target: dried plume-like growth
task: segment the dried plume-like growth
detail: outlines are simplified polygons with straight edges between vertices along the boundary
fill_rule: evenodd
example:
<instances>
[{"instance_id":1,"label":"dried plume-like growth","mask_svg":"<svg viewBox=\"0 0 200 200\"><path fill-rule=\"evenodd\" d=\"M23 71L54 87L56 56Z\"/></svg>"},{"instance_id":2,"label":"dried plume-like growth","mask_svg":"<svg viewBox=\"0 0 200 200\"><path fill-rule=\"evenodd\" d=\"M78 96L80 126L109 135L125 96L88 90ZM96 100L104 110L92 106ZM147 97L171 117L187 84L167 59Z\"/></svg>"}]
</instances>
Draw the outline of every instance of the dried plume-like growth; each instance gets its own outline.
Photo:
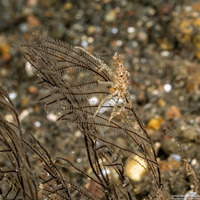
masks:
<instances>
[{"instance_id":1,"label":"dried plume-like growth","mask_svg":"<svg viewBox=\"0 0 200 200\"><path fill-rule=\"evenodd\" d=\"M21 52L27 61L36 69L39 80L38 83L46 89L46 93L42 96L40 100L45 102L47 109L50 109L58 115L58 121L65 121L69 125L79 129L83 134L89 165L92 171L92 175L86 173L65 158L59 160L65 161L72 167L83 175L95 182L98 186L97 188L103 192L106 199L134 199L133 188L124 172L124 164L123 159L128 158L134 159L137 156L145 160L148 166L147 170L153 177L159 191L163 190L162 187L159 166L156 159L156 154L152 143L147 133L145 128L135 112L131 102L127 84L128 82L128 72L124 71L113 72L104 62L92 55L84 49L80 47L74 47L60 41L40 36L33 42L22 41L16 44L17 49ZM119 136L129 141L129 145L125 146L115 141L115 136ZM117 53L114 58L117 62L117 70L124 70L123 65ZM118 177L118 181L113 180L107 172L112 169ZM119 99L122 99L123 103L119 104ZM111 88L115 90L111 95ZM98 103L92 99L99 99ZM68 198L71 199L70 190L69 194ZM125 84L126 88L122 88Z\"/></svg>"},{"instance_id":2,"label":"dried plume-like growth","mask_svg":"<svg viewBox=\"0 0 200 200\"><path fill-rule=\"evenodd\" d=\"M0 199L37 199L37 189L36 182L33 175L32 171L32 167L30 166L29 159L27 158L25 146L22 140L22 133L20 123L15 108L10 99L8 95L2 87L0 87L0 137L0 195Z\"/></svg>"},{"instance_id":3,"label":"dried plume-like growth","mask_svg":"<svg viewBox=\"0 0 200 200\"><path fill-rule=\"evenodd\" d=\"M31 142L23 138L20 123L14 106L5 90L0 86L0 106L1 110L0 117L0 177L0 199L5 200L13 200L17 199L30 200L45 199L43 198L60 200L67 199L72 199L70 193L76 194L78 193L83 199L87 199L94 200L95 198L86 191L78 186L70 180L64 179L61 172L57 167L53 161L50 155L44 147L35 139L33 135L29 133L31 137ZM36 167L31 165L31 154L27 153L28 148L31 149L34 154L34 158L38 161L38 166L42 164L42 169L41 167L39 171L34 168Z\"/></svg>"}]
</instances>

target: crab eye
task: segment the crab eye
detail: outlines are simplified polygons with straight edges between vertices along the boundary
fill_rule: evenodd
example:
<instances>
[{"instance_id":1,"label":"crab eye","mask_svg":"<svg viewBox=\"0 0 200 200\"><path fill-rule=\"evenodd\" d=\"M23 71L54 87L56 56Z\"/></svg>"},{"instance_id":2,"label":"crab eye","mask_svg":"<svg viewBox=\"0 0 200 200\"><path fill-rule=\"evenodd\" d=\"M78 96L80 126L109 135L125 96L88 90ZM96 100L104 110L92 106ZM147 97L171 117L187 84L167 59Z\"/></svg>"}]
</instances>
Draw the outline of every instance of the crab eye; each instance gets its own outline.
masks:
<instances>
[{"instance_id":1,"label":"crab eye","mask_svg":"<svg viewBox=\"0 0 200 200\"><path fill-rule=\"evenodd\" d=\"M116 51L113 57L114 60L117 60L119 57L118 51L117 53Z\"/></svg>"},{"instance_id":2,"label":"crab eye","mask_svg":"<svg viewBox=\"0 0 200 200\"><path fill-rule=\"evenodd\" d=\"M116 53L113 55L117 57L119 55L118 52L114 52Z\"/></svg>"}]
</instances>

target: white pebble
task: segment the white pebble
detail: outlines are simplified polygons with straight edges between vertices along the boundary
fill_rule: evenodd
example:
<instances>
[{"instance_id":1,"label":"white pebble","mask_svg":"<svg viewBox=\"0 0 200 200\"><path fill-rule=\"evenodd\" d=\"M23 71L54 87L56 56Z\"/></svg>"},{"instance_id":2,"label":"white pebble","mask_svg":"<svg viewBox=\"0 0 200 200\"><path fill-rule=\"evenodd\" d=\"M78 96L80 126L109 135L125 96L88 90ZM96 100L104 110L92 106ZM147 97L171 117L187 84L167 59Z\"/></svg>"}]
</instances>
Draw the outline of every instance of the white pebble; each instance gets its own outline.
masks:
<instances>
[{"instance_id":1,"label":"white pebble","mask_svg":"<svg viewBox=\"0 0 200 200\"><path fill-rule=\"evenodd\" d=\"M25 69L27 73L28 76L30 77L34 75L33 70L33 68L29 62L27 61L25 64Z\"/></svg>"},{"instance_id":2,"label":"white pebble","mask_svg":"<svg viewBox=\"0 0 200 200\"><path fill-rule=\"evenodd\" d=\"M193 159L191 162L191 165L194 166L197 164L197 159Z\"/></svg>"},{"instance_id":3,"label":"white pebble","mask_svg":"<svg viewBox=\"0 0 200 200\"><path fill-rule=\"evenodd\" d=\"M31 108L29 109L23 110L21 114L19 116L19 120L21 121L26 117L32 112L33 112L33 109Z\"/></svg>"},{"instance_id":4,"label":"white pebble","mask_svg":"<svg viewBox=\"0 0 200 200\"><path fill-rule=\"evenodd\" d=\"M186 6L184 7L186 11L191 11L192 9L192 7L190 6Z\"/></svg>"},{"instance_id":5,"label":"white pebble","mask_svg":"<svg viewBox=\"0 0 200 200\"><path fill-rule=\"evenodd\" d=\"M117 46L122 46L123 44L124 43L120 40L117 40Z\"/></svg>"},{"instance_id":6,"label":"white pebble","mask_svg":"<svg viewBox=\"0 0 200 200\"><path fill-rule=\"evenodd\" d=\"M162 57L168 57L170 54L170 52L168 51L162 51L161 54Z\"/></svg>"},{"instance_id":7,"label":"white pebble","mask_svg":"<svg viewBox=\"0 0 200 200\"><path fill-rule=\"evenodd\" d=\"M170 157L171 158L180 162L182 158L181 157L180 155L176 154L171 154Z\"/></svg>"},{"instance_id":8,"label":"white pebble","mask_svg":"<svg viewBox=\"0 0 200 200\"><path fill-rule=\"evenodd\" d=\"M127 161L125 166L125 170L128 177L134 181L136 181L134 182L140 181L147 171L146 172L147 165L146 161L137 156L135 156L134 159L130 160Z\"/></svg>"},{"instance_id":9,"label":"white pebble","mask_svg":"<svg viewBox=\"0 0 200 200\"><path fill-rule=\"evenodd\" d=\"M16 98L17 97L17 93L16 92L13 92L9 93L9 98L12 100Z\"/></svg>"},{"instance_id":10,"label":"white pebble","mask_svg":"<svg viewBox=\"0 0 200 200\"><path fill-rule=\"evenodd\" d=\"M42 124L38 121L37 121L34 123L36 127L40 127L41 125Z\"/></svg>"},{"instance_id":11,"label":"white pebble","mask_svg":"<svg viewBox=\"0 0 200 200\"><path fill-rule=\"evenodd\" d=\"M159 95L159 91L158 90L154 90L153 93L155 95Z\"/></svg>"},{"instance_id":12,"label":"white pebble","mask_svg":"<svg viewBox=\"0 0 200 200\"><path fill-rule=\"evenodd\" d=\"M164 87L164 91L167 92L167 93L171 91L172 87L170 84L165 84Z\"/></svg>"},{"instance_id":13,"label":"white pebble","mask_svg":"<svg viewBox=\"0 0 200 200\"><path fill-rule=\"evenodd\" d=\"M77 130L75 133L75 137L81 137L82 134L81 131Z\"/></svg>"},{"instance_id":14,"label":"white pebble","mask_svg":"<svg viewBox=\"0 0 200 200\"><path fill-rule=\"evenodd\" d=\"M111 30L113 34L117 34L118 33L118 29L116 28L112 28L112 30Z\"/></svg>"},{"instance_id":15,"label":"white pebble","mask_svg":"<svg viewBox=\"0 0 200 200\"><path fill-rule=\"evenodd\" d=\"M82 159L81 158L77 158L76 162L77 160L77 163L81 163L82 161Z\"/></svg>"},{"instance_id":16,"label":"white pebble","mask_svg":"<svg viewBox=\"0 0 200 200\"><path fill-rule=\"evenodd\" d=\"M127 32L130 33L134 33L135 32L135 28L133 27L128 27Z\"/></svg>"},{"instance_id":17,"label":"white pebble","mask_svg":"<svg viewBox=\"0 0 200 200\"><path fill-rule=\"evenodd\" d=\"M132 45L134 48L138 47L138 42L137 41L133 41L132 44Z\"/></svg>"},{"instance_id":18,"label":"white pebble","mask_svg":"<svg viewBox=\"0 0 200 200\"><path fill-rule=\"evenodd\" d=\"M51 113L47 114L47 119L51 121L55 121L53 122L57 121L57 115L53 114L54 113Z\"/></svg>"},{"instance_id":19,"label":"white pebble","mask_svg":"<svg viewBox=\"0 0 200 200\"><path fill-rule=\"evenodd\" d=\"M81 44L83 47L87 47L88 46L88 42L86 41L82 41Z\"/></svg>"},{"instance_id":20,"label":"white pebble","mask_svg":"<svg viewBox=\"0 0 200 200\"><path fill-rule=\"evenodd\" d=\"M90 43L93 43L94 42L94 38L90 37L89 36L87 40L89 44Z\"/></svg>"}]
</instances>

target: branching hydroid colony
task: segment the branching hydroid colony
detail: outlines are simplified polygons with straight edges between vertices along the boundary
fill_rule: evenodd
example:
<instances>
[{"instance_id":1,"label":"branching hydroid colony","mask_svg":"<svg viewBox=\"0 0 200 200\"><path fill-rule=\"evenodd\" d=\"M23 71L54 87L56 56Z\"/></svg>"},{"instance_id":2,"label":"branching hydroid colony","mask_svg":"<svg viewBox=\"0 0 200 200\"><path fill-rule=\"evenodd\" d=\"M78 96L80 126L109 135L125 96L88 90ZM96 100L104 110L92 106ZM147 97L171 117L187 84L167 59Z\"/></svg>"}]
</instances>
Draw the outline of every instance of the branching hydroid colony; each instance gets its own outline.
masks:
<instances>
[{"instance_id":1,"label":"branching hydroid colony","mask_svg":"<svg viewBox=\"0 0 200 200\"><path fill-rule=\"evenodd\" d=\"M132 186L124 171L124 162L127 158L135 159L136 156L146 161L148 168L145 169L153 176L161 200L161 194L162 186L159 167L153 145L147 133L145 128L135 112L130 99L128 79L129 74L120 58L118 53L114 54L115 65L112 70L106 63L95 57L81 47L73 47L63 42L40 36L34 42L22 41L16 45L17 49L21 52L27 61L36 69L39 79L38 83L46 89L46 93L39 99L46 104L47 109L55 112L59 116L57 120L67 122L67 125L72 126L80 130L83 135L89 164L92 174L83 171L74 164L63 158L62 161L67 161L68 164L83 175L95 182L98 186L97 188L104 193L104 199L135 199ZM75 191L81 194L86 199L95 199L88 192L88 196L79 187L69 183L64 178L56 179L56 175L49 173L52 178L43 180L43 188L46 188L45 195L50 197L53 193L58 195L62 199L73 199ZM60 190L51 191L47 192L47 185L50 185L52 180L61 180L62 186ZM124 145L116 143L117 136L123 138L125 142L128 141L128 145ZM111 169L118 177L117 181L111 178L108 172ZM91 102L95 97L98 101ZM45 168L48 162L42 166ZM41 155L40 160L43 159Z\"/></svg>"},{"instance_id":2,"label":"branching hydroid colony","mask_svg":"<svg viewBox=\"0 0 200 200\"><path fill-rule=\"evenodd\" d=\"M16 110L8 95L4 89L0 85L0 146L0 199L37 199L38 194L37 193L37 185L35 181L29 161L26 154L25 145L22 140L22 132L20 124ZM9 116L9 121L7 117L5 116Z\"/></svg>"}]
</instances>

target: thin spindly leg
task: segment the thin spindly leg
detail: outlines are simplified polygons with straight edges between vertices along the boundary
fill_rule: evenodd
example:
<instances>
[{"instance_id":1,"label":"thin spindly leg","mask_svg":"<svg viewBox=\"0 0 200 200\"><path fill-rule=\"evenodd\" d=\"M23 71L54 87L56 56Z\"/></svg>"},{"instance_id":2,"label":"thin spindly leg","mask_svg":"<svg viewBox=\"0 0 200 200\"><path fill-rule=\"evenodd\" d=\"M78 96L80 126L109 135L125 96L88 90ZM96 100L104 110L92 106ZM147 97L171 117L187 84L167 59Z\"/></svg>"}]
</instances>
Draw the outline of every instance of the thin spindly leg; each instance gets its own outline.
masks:
<instances>
[{"instance_id":1,"label":"thin spindly leg","mask_svg":"<svg viewBox=\"0 0 200 200\"><path fill-rule=\"evenodd\" d=\"M119 95L118 95L116 100L115 103L114 107L112 111L111 116L109 119L110 122L111 120L115 115L115 112L118 106L120 96L119 98Z\"/></svg>"},{"instance_id":2,"label":"thin spindly leg","mask_svg":"<svg viewBox=\"0 0 200 200\"><path fill-rule=\"evenodd\" d=\"M127 99L129 103L129 107L132 108L132 103L131 98L129 92L127 95Z\"/></svg>"},{"instance_id":3,"label":"thin spindly leg","mask_svg":"<svg viewBox=\"0 0 200 200\"><path fill-rule=\"evenodd\" d=\"M120 109L117 113L117 115L120 115L121 112L124 111L126 104L123 104Z\"/></svg>"},{"instance_id":4,"label":"thin spindly leg","mask_svg":"<svg viewBox=\"0 0 200 200\"><path fill-rule=\"evenodd\" d=\"M106 65L103 61L99 62L101 63L101 69L100 67L99 72L103 72L101 71L106 70L110 76L113 76L113 72L111 70L107 65L107 63Z\"/></svg>"},{"instance_id":5,"label":"thin spindly leg","mask_svg":"<svg viewBox=\"0 0 200 200\"><path fill-rule=\"evenodd\" d=\"M120 115L121 112L125 110L126 105L128 105L128 102L127 104L125 96L122 97L123 103L123 104L117 113L117 115ZM131 100L130 102L128 97L127 96L130 108L132 108ZM130 97L130 96L129 95L129 97Z\"/></svg>"},{"instance_id":6,"label":"thin spindly leg","mask_svg":"<svg viewBox=\"0 0 200 200\"><path fill-rule=\"evenodd\" d=\"M104 64L102 64L102 65L98 72L102 72L103 70L107 68L108 67Z\"/></svg>"},{"instance_id":7,"label":"thin spindly leg","mask_svg":"<svg viewBox=\"0 0 200 200\"><path fill-rule=\"evenodd\" d=\"M114 97L117 93L119 91L116 90L115 92L109 95L102 100L97 109L93 117L94 118L100 110L103 104L107 101L111 99L113 98L111 97Z\"/></svg>"},{"instance_id":8,"label":"thin spindly leg","mask_svg":"<svg viewBox=\"0 0 200 200\"><path fill-rule=\"evenodd\" d=\"M81 47L75 46L75 49L79 49L86 53L87 54L94 59L100 63L100 65L98 67L100 68L99 71L100 72L104 70L105 69L111 77L112 75L113 77L113 72L111 70L107 65L107 64L102 61L101 59L97 58L90 53L88 51Z\"/></svg>"},{"instance_id":9,"label":"thin spindly leg","mask_svg":"<svg viewBox=\"0 0 200 200\"><path fill-rule=\"evenodd\" d=\"M114 83L110 81L102 81L98 80L98 84L107 85L113 87Z\"/></svg>"}]
</instances>

